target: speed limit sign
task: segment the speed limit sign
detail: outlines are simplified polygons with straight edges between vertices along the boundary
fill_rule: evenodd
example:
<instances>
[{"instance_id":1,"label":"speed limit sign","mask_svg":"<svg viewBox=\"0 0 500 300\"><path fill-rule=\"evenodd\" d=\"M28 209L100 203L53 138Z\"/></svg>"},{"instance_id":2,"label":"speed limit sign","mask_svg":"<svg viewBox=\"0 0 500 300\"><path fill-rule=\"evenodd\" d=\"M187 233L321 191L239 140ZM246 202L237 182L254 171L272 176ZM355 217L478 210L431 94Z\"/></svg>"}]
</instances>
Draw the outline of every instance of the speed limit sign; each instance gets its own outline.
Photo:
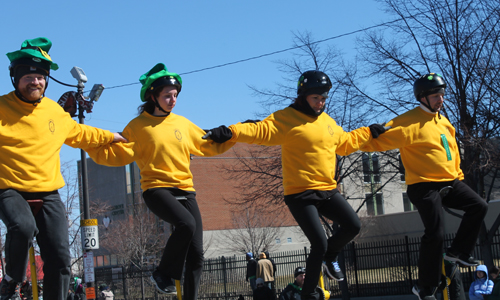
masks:
<instances>
[{"instance_id":1,"label":"speed limit sign","mask_svg":"<svg viewBox=\"0 0 500 300\"><path fill-rule=\"evenodd\" d=\"M98 227L98 223L97 219L86 219L80 221L81 228L82 246L83 250L99 249Z\"/></svg>"}]
</instances>

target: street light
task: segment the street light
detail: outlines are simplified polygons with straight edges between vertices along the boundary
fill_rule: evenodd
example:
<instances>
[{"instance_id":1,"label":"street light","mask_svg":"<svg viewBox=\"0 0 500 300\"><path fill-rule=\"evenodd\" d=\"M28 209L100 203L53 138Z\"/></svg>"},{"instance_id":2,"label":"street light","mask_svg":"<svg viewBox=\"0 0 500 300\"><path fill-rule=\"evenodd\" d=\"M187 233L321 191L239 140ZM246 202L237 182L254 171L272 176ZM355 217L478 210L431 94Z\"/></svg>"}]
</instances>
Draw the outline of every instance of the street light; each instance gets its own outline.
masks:
<instances>
[{"instance_id":1,"label":"street light","mask_svg":"<svg viewBox=\"0 0 500 300\"><path fill-rule=\"evenodd\" d=\"M92 249L99 249L98 243L97 220L90 218L90 214L88 190L87 164L85 151L81 149L81 173L82 195L82 202L84 217L81 221L82 247L84 251L84 269L87 287L86 291L87 295L87 299L95 299L94 275L93 262L93 256ZM78 109L78 118L80 124L84 124L84 112L92 113L93 103L98 100L105 87L101 84L95 84L88 98L83 96L83 90L88 79L84 71L80 68L75 66L71 70L71 74L79 82L76 86L63 83L51 77L55 81L63 85L77 88L77 92L72 91L64 93L61 97L58 102L66 112L70 113L71 117L75 117Z\"/></svg>"}]
</instances>

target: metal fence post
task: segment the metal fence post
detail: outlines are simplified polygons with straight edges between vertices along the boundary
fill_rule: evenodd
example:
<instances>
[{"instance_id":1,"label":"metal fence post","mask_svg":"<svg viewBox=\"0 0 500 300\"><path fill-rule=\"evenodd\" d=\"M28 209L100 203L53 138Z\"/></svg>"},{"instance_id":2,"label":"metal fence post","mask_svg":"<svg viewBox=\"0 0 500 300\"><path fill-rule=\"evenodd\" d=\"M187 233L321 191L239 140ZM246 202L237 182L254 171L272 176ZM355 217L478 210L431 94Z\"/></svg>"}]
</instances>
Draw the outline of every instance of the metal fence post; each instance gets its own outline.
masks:
<instances>
[{"instance_id":1,"label":"metal fence post","mask_svg":"<svg viewBox=\"0 0 500 300\"><path fill-rule=\"evenodd\" d=\"M224 285L224 295L226 300L228 299L227 286L227 275L226 264L226 260L224 256L222 256L221 260L223 273Z\"/></svg>"},{"instance_id":2,"label":"metal fence post","mask_svg":"<svg viewBox=\"0 0 500 300\"><path fill-rule=\"evenodd\" d=\"M410 290L412 289L413 285L412 280L411 263L411 259L409 243L409 238L406 234L405 239L406 249L408 268L408 276L410 284Z\"/></svg>"},{"instance_id":3,"label":"metal fence post","mask_svg":"<svg viewBox=\"0 0 500 300\"><path fill-rule=\"evenodd\" d=\"M126 267L122 266L122 276L123 286L123 290L124 300L127 300L127 295L126 278L125 268Z\"/></svg>"},{"instance_id":4,"label":"metal fence post","mask_svg":"<svg viewBox=\"0 0 500 300\"><path fill-rule=\"evenodd\" d=\"M354 241L351 243L352 247L352 256L354 268L355 281L356 287L357 296L359 297L360 293L359 286L358 269L357 262L357 257L356 253L355 242Z\"/></svg>"}]
</instances>

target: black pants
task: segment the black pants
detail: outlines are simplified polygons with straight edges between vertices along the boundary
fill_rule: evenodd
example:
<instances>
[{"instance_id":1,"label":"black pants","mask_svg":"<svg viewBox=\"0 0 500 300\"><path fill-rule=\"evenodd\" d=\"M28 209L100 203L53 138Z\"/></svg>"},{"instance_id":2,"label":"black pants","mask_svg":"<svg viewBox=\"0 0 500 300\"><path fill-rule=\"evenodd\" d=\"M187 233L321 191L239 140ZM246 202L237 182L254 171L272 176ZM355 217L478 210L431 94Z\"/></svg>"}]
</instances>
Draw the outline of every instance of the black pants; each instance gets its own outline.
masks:
<instances>
[{"instance_id":1,"label":"black pants","mask_svg":"<svg viewBox=\"0 0 500 300\"><path fill-rule=\"evenodd\" d=\"M181 279L183 269L185 266L184 285L184 299L189 300L193 300L197 299L199 286L203 265L203 232L201 215L195 197L195 193L190 193L177 189L159 188L155 188L144 191L143 196L146 204L152 212L163 220L175 226L175 230L170 237L166 245L160 262L158 268L163 275L179 280ZM177 200L174 196L185 196L188 200Z\"/></svg>"},{"instance_id":2,"label":"black pants","mask_svg":"<svg viewBox=\"0 0 500 300\"><path fill-rule=\"evenodd\" d=\"M407 193L410 200L418 210L425 229L424 234L422 238L418 265L419 271L419 284L422 286L435 287L439 285L441 273L444 238L444 222L442 206L450 208L464 211L463 217L455 237L451 246L453 250L462 253L471 254L475 246L482 222L487 212L487 203L468 186L464 182L457 180L447 182L429 182L413 184L408 186ZM442 200L439 194L439 190L446 186L453 186L453 190L446 196Z\"/></svg>"},{"instance_id":3,"label":"black pants","mask_svg":"<svg viewBox=\"0 0 500 300\"><path fill-rule=\"evenodd\" d=\"M361 225L359 218L352 208L336 189L332 191L307 191L303 193L285 196L285 201L291 213L306 236L311 244L311 251L306 262L306 267L307 273L302 290L302 295L306 296L314 293L314 290L318 283L323 260L330 261L334 260L345 245L348 243L359 233ZM339 224L340 228L334 235L327 239L319 216L320 214Z\"/></svg>"},{"instance_id":4,"label":"black pants","mask_svg":"<svg viewBox=\"0 0 500 300\"><path fill-rule=\"evenodd\" d=\"M17 282L21 283L24 279L28 261L28 252L34 237L36 236L40 251L41 257L44 262L43 270L44 274L44 295L45 299L65 300L67 296L70 277L70 257L69 246L68 225L64 206L57 191L40 193L31 193L19 192L12 189L0 190L0 217L7 228L7 232L5 245L6 267L5 273ZM35 218L26 200L33 200L41 199L45 202Z\"/></svg>"}]
</instances>

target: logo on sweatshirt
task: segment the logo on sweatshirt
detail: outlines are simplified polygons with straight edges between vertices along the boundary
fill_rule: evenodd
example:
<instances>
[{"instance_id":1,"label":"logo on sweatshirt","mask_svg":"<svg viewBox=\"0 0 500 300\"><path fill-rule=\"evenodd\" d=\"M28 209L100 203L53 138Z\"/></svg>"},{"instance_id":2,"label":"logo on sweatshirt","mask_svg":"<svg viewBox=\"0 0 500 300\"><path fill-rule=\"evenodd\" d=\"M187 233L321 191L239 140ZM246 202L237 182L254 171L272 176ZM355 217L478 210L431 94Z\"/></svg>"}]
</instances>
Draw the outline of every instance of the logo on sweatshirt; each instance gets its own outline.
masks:
<instances>
[{"instance_id":1,"label":"logo on sweatshirt","mask_svg":"<svg viewBox=\"0 0 500 300\"><path fill-rule=\"evenodd\" d=\"M179 142L180 141L182 140L182 135L179 129L175 129L175 136Z\"/></svg>"},{"instance_id":2,"label":"logo on sweatshirt","mask_svg":"<svg viewBox=\"0 0 500 300\"><path fill-rule=\"evenodd\" d=\"M330 126L332 125L328 125L328 131L331 136L335 135L334 134L333 128Z\"/></svg>"},{"instance_id":3,"label":"logo on sweatshirt","mask_svg":"<svg viewBox=\"0 0 500 300\"><path fill-rule=\"evenodd\" d=\"M53 120L51 119L49 119L49 129L52 134L54 134L55 130L55 124Z\"/></svg>"}]
</instances>

